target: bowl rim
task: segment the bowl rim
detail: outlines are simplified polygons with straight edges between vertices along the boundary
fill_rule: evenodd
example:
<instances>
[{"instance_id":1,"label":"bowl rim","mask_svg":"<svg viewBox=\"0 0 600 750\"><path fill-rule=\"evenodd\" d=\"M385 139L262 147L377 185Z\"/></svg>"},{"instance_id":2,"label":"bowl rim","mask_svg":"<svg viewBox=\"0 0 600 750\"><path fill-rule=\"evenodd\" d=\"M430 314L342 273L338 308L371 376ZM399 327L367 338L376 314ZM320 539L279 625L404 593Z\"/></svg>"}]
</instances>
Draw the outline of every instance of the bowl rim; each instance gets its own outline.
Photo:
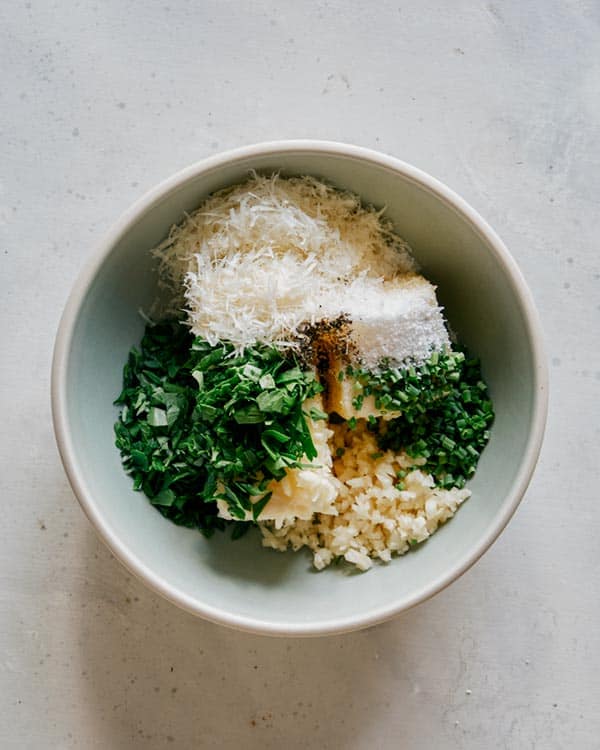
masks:
<instances>
[{"instance_id":1,"label":"bowl rim","mask_svg":"<svg viewBox=\"0 0 600 750\"><path fill-rule=\"evenodd\" d=\"M51 402L53 423L58 450L70 484L82 508L101 539L126 568L150 588L184 610L215 623L257 634L287 636L315 636L342 633L369 627L389 619L433 596L466 572L496 540L516 510L529 484L541 449L548 409L548 373L541 326L531 293L517 264L498 235L468 203L444 184L425 172L397 158L365 147L327 140L297 139L264 142L233 149L203 159L177 172L146 192L125 211L96 247L78 275L64 309L57 331L51 371ZM172 585L129 550L105 519L88 486L75 454L67 411L66 376L74 331L82 305L96 275L119 241L135 221L165 197L196 177L253 157L276 156L292 153L320 154L367 162L394 172L433 194L470 224L503 267L521 307L534 364L534 399L527 446L511 489L483 536L450 568L414 594L357 615L334 618L316 623L290 623L245 616L207 605Z\"/></svg>"}]
</instances>

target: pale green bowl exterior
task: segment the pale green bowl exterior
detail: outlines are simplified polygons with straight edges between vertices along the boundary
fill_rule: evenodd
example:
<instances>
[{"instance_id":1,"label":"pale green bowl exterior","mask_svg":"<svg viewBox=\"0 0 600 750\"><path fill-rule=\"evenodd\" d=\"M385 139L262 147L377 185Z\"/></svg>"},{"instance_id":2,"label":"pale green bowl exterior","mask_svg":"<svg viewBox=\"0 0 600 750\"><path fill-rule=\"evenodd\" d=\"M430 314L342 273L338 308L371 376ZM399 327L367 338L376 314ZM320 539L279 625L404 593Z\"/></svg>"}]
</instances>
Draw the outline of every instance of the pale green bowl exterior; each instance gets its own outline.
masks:
<instances>
[{"instance_id":1,"label":"pale green bowl exterior","mask_svg":"<svg viewBox=\"0 0 600 750\"><path fill-rule=\"evenodd\" d=\"M490 546L509 520L527 487L541 447L547 408L547 374L540 327L531 297L517 266L498 237L473 209L441 183L399 160L355 146L320 141L285 141L247 147L208 159L175 175L144 196L119 220L79 278L66 307L57 336L52 375L52 405L57 442L71 484L87 516L114 554L150 587L184 609L218 623L250 631L279 635L318 635L351 630L380 622L431 596L460 575ZM177 527L163 518L131 484L114 446L113 427L118 412L112 404L120 389L122 369L130 347L139 342L144 325L137 310L148 307L156 292L156 273L148 250L162 240L170 228L214 190L243 180L251 169L318 176L359 194L366 203L385 206L399 233L409 242L426 276L438 284L438 296L459 339L480 356L497 412L491 437L470 487L474 495L446 525L416 551L363 574L351 574L341 566L314 573L308 553L283 554L261 548L258 533L233 543L224 534L207 541L200 533Z\"/></svg>"}]
</instances>

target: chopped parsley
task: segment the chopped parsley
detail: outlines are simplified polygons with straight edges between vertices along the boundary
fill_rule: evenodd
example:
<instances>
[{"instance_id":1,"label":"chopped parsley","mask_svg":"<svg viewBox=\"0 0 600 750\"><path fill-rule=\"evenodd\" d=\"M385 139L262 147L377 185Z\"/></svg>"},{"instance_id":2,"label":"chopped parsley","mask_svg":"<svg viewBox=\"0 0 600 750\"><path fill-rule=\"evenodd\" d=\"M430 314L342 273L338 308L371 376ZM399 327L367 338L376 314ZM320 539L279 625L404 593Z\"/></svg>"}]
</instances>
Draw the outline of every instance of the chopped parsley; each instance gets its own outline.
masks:
<instances>
[{"instance_id":1,"label":"chopped parsley","mask_svg":"<svg viewBox=\"0 0 600 750\"><path fill-rule=\"evenodd\" d=\"M255 521L269 500L268 483L283 477L287 468L298 467L305 458L312 461L317 455L302 404L321 390L313 372L302 369L293 356L285 357L273 347L259 346L247 348L242 355L234 355L232 346L225 344L214 346L192 335L178 320L147 327L139 350L131 349L123 376L123 390L115 403L122 407L120 417L115 426L116 444L121 453L124 467L133 478L134 488L142 491L162 514L178 524L198 528L208 536L227 523L217 516L217 499L224 499L233 518L245 519L248 510ZM309 416L320 419L325 415L314 409ZM238 536L249 527L244 523L242 529L234 529L234 536Z\"/></svg>"}]
</instances>

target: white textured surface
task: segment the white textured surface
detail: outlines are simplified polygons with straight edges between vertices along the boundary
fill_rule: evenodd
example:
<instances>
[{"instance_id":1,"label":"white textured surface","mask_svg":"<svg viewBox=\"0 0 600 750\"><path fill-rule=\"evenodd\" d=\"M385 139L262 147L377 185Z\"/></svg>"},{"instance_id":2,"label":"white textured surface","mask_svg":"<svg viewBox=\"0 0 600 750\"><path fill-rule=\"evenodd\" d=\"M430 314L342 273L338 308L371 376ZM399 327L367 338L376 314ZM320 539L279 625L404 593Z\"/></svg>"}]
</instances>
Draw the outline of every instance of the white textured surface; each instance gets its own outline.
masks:
<instances>
[{"instance_id":1,"label":"white textured surface","mask_svg":"<svg viewBox=\"0 0 600 750\"><path fill-rule=\"evenodd\" d=\"M600 13L597 2L583 0L354 2L224 2L40 2L3 3L0 13L2 167L0 201L0 365L2 376L0 576L1 617L0 646L0 748L332 748L591 749L600 747L600 572L599 514L600 260L597 237L600 184ZM502 537L475 568L442 594L390 623L356 634L317 640L274 640L231 632L182 613L144 589L100 546L67 485L54 445L50 422L48 380L53 337L64 300L84 259L119 212L154 183L186 164L222 149L261 140L304 136L355 142L397 155L440 177L482 212L503 237L527 276L542 314L551 366L551 401L547 436L540 464L524 503Z\"/></svg>"}]
</instances>

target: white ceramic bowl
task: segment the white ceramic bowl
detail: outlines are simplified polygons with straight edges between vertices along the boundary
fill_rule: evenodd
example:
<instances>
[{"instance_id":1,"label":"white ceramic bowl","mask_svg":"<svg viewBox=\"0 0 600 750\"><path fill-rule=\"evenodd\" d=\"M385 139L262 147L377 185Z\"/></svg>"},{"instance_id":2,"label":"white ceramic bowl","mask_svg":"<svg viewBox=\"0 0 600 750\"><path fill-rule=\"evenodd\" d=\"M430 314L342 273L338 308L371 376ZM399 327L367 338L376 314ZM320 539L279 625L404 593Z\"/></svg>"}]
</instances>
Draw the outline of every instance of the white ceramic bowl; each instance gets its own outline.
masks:
<instances>
[{"instance_id":1,"label":"white ceramic bowl","mask_svg":"<svg viewBox=\"0 0 600 750\"><path fill-rule=\"evenodd\" d=\"M57 336L52 373L52 405L57 442L69 480L88 518L117 558L152 589L188 611L219 623L250 631L284 635L316 635L346 631L378 623L432 596L469 568L500 534L523 496L538 456L544 429L547 404L547 375L539 323L530 294L516 264L496 234L470 206L437 180L397 159L355 146L315 141L291 141L259 144L211 157L172 176L137 201L118 221L81 274L68 301ZM139 342L144 326L137 310L149 305L156 291L156 275L148 250L159 242L171 227L213 191L244 179L250 169L288 174L311 174L358 193L365 202L386 208L398 231L410 244L426 276L438 284L438 295L463 343L480 356L497 412L492 434L470 487L474 493L453 519L414 552L358 576L336 567L313 573L308 553L283 554L262 548L256 534L233 543L223 534L206 541L199 532L180 528L165 520L140 493L134 492L114 446L113 427L118 412L111 404L120 390L122 370L129 348Z\"/></svg>"}]
</instances>

